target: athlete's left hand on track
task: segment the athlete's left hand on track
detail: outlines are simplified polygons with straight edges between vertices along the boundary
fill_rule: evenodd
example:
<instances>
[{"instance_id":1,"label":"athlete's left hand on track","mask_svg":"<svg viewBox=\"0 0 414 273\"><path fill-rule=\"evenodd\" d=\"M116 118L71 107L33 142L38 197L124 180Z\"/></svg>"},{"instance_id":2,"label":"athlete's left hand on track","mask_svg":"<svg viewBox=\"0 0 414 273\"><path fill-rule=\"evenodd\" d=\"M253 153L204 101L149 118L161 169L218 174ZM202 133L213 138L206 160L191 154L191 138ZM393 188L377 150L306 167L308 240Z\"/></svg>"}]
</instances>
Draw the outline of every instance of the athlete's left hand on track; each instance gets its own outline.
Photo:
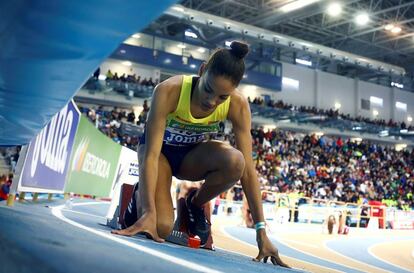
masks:
<instances>
[{"instance_id":1,"label":"athlete's left hand on track","mask_svg":"<svg viewBox=\"0 0 414 273\"><path fill-rule=\"evenodd\" d=\"M274 265L278 265L283 267L290 268L290 266L283 262L279 256L279 254L278 250L271 242L264 231L263 229L263 231L259 231L257 235L257 240L259 251L259 253L257 257L252 259L254 260L253 261L259 262L263 259L264 263L266 263L269 258Z\"/></svg>"},{"instance_id":2,"label":"athlete's left hand on track","mask_svg":"<svg viewBox=\"0 0 414 273\"><path fill-rule=\"evenodd\" d=\"M133 236L139 233L143 234L148 238L160 243L164 242L165 240L158 235L156 225L156 214L152 213L144 213L133 225L125 229L119 230L112 230L111 233L114 234L126 236Z\"/></svg>"}]
</instances>

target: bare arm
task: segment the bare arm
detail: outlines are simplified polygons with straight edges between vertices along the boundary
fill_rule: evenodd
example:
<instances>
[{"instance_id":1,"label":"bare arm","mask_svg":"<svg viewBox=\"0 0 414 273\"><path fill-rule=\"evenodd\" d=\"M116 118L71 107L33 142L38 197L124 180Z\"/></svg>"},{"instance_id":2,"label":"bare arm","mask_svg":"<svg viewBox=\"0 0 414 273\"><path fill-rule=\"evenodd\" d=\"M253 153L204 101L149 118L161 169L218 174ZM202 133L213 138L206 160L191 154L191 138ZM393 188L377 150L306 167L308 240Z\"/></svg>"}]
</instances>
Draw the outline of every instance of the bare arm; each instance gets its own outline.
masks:
<instances>
[{"instance_id":1,"label":"bare arm","mask_svg":"<svg viewBox=\"0 0 414 273\"><path fill-rule=\"evenodd\" d=\"M232 98L228 117L232 123L237 147L243 154L245 161L245 168L244 173L241 179L241 183L248 202L254 223L264 222L263 210L261 196L260 187L252 157L252 140L250 131L251 127L251 119L250 108L247 100L239 94L235 94ZM259 250L259 254L253 261L261 261L263 258L265 263L269 258L274 265L279 265L285 267L290 267L283 262L279 256L277 248L273 246L266 234L265 229L258 229L256 233L256 238Z\"/></svg>"},{"instance_id":2,"label":"bare arm","mask_svg":"<svg viewBox=\"0 0 414 273\"><path fill-rule=\"evenodd\" d=\"M143 212L155 212L155 198L156 184L158 176L158 163L161 150L167 117L169 113L173 112L176 106L176 99L173 98L174 94L173 90L169 90L175 88L175 84L168 84L175 79L159 85L155 88L147 121L145 141L146 141L145 146L143 164L143 172L140 185L142 196L142 200Z\"/></svg>"},{"instance_id":3,"label":"bare arm","mask_svg":"<svg viewBox=\"0 0 414 273\"><path fill-rule=\"evenodd\" d=\"M251 127L251 118L250 109L247 100L242 97L235 97L232 101L232 106L230 107L229 118L232 123L236 141L237 149L241 151L245 160L245 168L244 173L241 179L241 183L249 205L254 223L265 221L264 220L260 188L252 156L252 140L250 131Z\"/></svg>"}]
</instances>

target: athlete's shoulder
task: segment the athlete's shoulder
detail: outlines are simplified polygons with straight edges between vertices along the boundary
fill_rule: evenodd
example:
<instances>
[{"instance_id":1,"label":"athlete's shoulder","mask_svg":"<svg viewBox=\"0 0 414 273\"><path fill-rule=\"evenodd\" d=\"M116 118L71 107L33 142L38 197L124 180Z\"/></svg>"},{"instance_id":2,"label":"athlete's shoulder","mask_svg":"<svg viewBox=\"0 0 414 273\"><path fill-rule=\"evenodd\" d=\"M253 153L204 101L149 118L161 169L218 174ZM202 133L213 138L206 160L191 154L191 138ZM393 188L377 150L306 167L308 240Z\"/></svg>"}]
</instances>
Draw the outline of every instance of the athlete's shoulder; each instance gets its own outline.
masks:
<instances>
[{"instance_id":1,"label":"athlete's shoulder","mask_svg":"<svg viewBox=\"0 0 414 273\"><path fill-rule=\"evenodd\" d=\"M244 95L240 93L240 91L236 89L231 95L230 107L229 108L228 119L232 121L236 121L242 119L243 119L250 115L250 109L247 98L243 96Z\"/></svg>"},{"instance_id":2,"label":"athlete's shoulder","mask_svg":"<svg viewBox=\"0 0 414 273\"><path fill-rule=\"evenodd\" d=\"M154 90L153 98L156 102L157 108L162 108L162 110L169 113L173 112L176 108L179 100L183 77L182 75L178 75L170 78L157 85Z\"/></svg>"},{"instance_id":3,"label":"athlete's shoulder","mask_svg":"<svg viewBox=\"0 0 414 273\"><path fill-rule=\"evenodd\" d=\"M235 109L240 109L246 107L248 108L248 101L246 97L238 90L236 89L231 95L230 107L237 108Z\"/></svg>"},{"instance_id":4,"label":"athlete's shoulder","mask_svg":"<svg viewBox=\"0 0 414 273\"><path fill-rule=\"evenodd\" d=\"M159 93L164 93L169 94L178 92L179 93L180 92L183 80L184 75L177 75L172 77L162 82L156 86L155 91Z\"/></svg>"}]
</instances>

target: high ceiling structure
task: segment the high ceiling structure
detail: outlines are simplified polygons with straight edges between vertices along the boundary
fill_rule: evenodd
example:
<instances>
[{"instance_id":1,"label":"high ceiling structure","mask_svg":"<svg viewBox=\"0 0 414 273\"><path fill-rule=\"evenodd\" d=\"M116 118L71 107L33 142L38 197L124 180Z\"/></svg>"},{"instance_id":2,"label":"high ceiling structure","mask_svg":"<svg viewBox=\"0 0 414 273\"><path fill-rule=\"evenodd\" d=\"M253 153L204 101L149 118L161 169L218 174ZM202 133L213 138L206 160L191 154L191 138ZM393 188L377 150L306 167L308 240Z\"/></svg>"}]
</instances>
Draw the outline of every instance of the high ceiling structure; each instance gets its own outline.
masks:
<instances>
[{"instance_id":1,"label":"high ceiling structure","mask_svg":"<svg viewBox=\"0 0 414 273\"><path fill-rule=\"evenodd\" d=\"M407 72L403 75L389 75L385 71L381 73L342 62L334 62L326 58L318 58L304 50L273 46L277 48L278 60L284 61L284 58L301 57L311 60L316 63L319 69L352 77L356 76L362 79L387 85L392 81L403 83L406 89L413 90L414 64L414 1L404 0L349 0L345 1L311 0L184 0L179 3L186 8L217 16L317 44L397 66L403 68ZM218 44L229 38L234 38L225 30L209 29L205 26L198 26L205 43ZM156 23L169 27L169 33L171 33L171 26L178 23L172 18L162 17ZM254 50L265 50L270 46L265 44L265 49L257 48ZM339 11L337 6L329 6L334 3L339 4ZM359 23L356 22L356 18L359 14ZM362 15L365 11L366 17Z\"/></svg>"},{"instance_id":2,"label":"high ceiling structure","mask_svg":"<svg viewBox=\"0 0 414 273\"><path fill-rule=\"evenodd\" d=\"M342 12L338 17L329 16L326 11L330 1L306 1L315 3L289 12L283 12L283 6L292 1L282 0L240 0L236 1L230 0L186 0L181 3L186 7L267 29L280 33L339 49L382 61L404 67L408 70L414 68L414 1L402 0L356 0L339 1L342 5ZM370 22L364 26L357 25L354 21L355 15L365 10L369 14ZM389 23L399 24L402 32L394 34L384 28Z\"/></svg>"}]
</instances>

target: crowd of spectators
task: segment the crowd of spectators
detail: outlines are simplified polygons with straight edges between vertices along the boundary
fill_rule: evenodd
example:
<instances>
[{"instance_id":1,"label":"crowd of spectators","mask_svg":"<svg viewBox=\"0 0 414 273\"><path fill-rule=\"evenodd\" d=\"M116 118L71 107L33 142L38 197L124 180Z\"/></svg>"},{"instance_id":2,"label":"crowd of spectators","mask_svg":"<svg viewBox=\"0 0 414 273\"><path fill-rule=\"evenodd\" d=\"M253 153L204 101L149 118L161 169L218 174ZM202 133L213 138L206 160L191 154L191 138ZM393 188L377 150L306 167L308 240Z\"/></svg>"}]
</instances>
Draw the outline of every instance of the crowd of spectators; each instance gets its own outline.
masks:
<instances>
[{"instance_id":1,"label":"crowd of spectators","mask_svg":"<svg viewBox=\"0 0 414 273\"><path fill-rule=\"evenodd\" d=\"M260 105L280 109L289 110L318 115L322 115L326 116L330 118L340 118L346 120L358 122L364 122L370 124L386 127L403 129L414 130L414 126L409 126L404 122L397 122L391 119L387 121L383 119L377 119L373 120L369 118L359 116L354 118L348 114L340 113L338 109L332 109L327 110L319 109L315 107L297 106L283 102L282 100L275 101L271 100L265 101L262 97L257 97L252 100L249 97L249 102L256 105Z\"/></svg>"},{"instance_id":2,"label":"crowd of spectators","mask_svg":"<svg viewBox=\"0 0 414 273\"><path fill-rule=\"evenodd\" d=\"M124 72L123 74L119 76L117 72L113 72L109 69L106 74L106 81L120 81L126 83L134 83L143 86L155 87L159 82L159 79L153 80L152 77L146 78L141 78L141 76L135 74L131 74L127 75Z\"/></svg>"},{"instance_id":3,"label":"crowd of spectators","mask_svg":"<svg viewBox=\"0 0 414 273\"><path fill-rule=\"evenodd\" d=\"M128 100L132 99L132 97L136 97L147 98L151 97L153 91L155 86L159 83L158 79L153 80L152 77L144 78L135 74L118 74L118 72L113 72L109 69L105 75L105 77L101 78L101 71L99 67L84 84L83 88L88 90L89 93L93 94L96 92L108 92L113 91L119 94L125 95ZM105 83L101 82L105 78Z\"/></svg>"},{"instance_id":4,"label":"crowd of spectators","mask_svg":"<svg viewBox=\"0 0 414 273\"><path fill-rule=\"evenodd\" d=\"M403 150L398 151L391 147L385 147L365 140L358 142L338 137L319 136L280 130L269 130L265 132L262 127L252 130L253 142L253 154L262 189L284 193L295 192L301 196L338 201L363 204L371 200L375 200L407 210L414 209L413 193L414 189L414 151Z\"/></svg>"},{"instance_id":5,"label":"crowd of spectators","mask_svg":"<svg viewBox=\"0 0 414 273\"><path fill-rule=\"evenodd\" d=\"M124 125L135 125L138 130L142 131L146 121L149 110L148 102L145 99L141 111L137 118L133 109L127 110L122 110L114 106L112 110L105 110L103 106L93 107L86 107L79 105L78 106L81 112L94 124L97 129L117 143L133 150L137 149L139 138L139 134L127 134L122 130Z\"/></svg>"},{"instance_id":6,"label":"crowd of spectators","mask_svg":"<svg viewBox=\"0 0 414 273\"><path fill-rule=\"evenodd\" d=\"M414 209L414 203L412 193L414 189L414 151L403 150L397 152L394 147L387 147L365 140L359 142L339 137L320 136L282 130L269 130L265 132L262 126L252 130L253 148L253 156L262 190L284 193L296 192L299 196L337 201L363 204L371 200L377 200L402 209ZM140 126L144 125L149 108L145 101L139 120L135 121L132 114L115 108L111 111L106 111L89 109L88 116L90 120L96 124L99 129L115 141L134 150L139 140L137 136L121 135L118 130L121 121L137 122ZM230 134L220 136L222 140L234 145L234 136ZM241 190L237 188L234 192L234 199L238 200L242 198Z\"/></svg>"}]
</instances>

